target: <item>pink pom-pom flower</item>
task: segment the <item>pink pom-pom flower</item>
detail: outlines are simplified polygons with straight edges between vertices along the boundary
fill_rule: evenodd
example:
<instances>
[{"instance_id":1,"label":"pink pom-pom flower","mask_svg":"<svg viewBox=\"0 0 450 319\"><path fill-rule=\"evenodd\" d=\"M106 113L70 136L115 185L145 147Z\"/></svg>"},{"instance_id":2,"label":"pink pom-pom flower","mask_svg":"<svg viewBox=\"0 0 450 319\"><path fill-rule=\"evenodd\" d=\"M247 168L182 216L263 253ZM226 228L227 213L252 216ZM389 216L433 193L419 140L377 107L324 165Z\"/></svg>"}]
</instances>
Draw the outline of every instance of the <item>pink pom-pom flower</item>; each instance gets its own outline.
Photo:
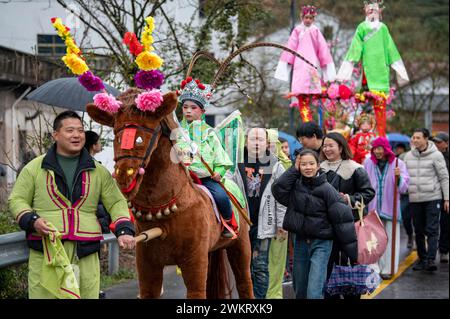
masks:
<instances>
[{"instance_id":1,"label":"pink pom-pom flower","mask_svg":"<svg viewBox=\"0 0 450 319\"><path fill-rule=\"evenodd\" d=\"M335 83L334 83L332 84L331 84L327 91L328 97L331 99L335 99L339 97L339 85Z\"/></svg>"},{"instance_id":2,"label":"pink pom-pom flower","mask_svg":"<svg viewBox=\"0 0 450 319\"><path fill-rule=\"evenodd\" d=\"M162 94L161 94L160 90L155 89L150 91L144 92L138 95L135 101L137 108L141 110L142 111L146 111L155 112L158 107L162 104L163 98Z\"/></svg>"},{"instance_id":3,"label":"pink pom-pom flower","mask_svg":"<svg viewBox=\"0 0 450 319\"><path fill-rule=\"evenodd\" d=\"M116 99L113 95L106 93L100 93L95 95L93 99L96 106L97 107L102 110L108 112L114 113L118 112L119 108L121 107L122 103Z\"/></svg>"},{"instance_id":4,"label":"pink pom-pom flower","mask_svg":"<svg viewBox=\"0 0 450 319\"><path fill-rule=\"evenodd\" d=\"M395 96L395 88L390 88L389 96L386 102L387 105L391 104L391 103Z\"/></svg>"}]
</instances>

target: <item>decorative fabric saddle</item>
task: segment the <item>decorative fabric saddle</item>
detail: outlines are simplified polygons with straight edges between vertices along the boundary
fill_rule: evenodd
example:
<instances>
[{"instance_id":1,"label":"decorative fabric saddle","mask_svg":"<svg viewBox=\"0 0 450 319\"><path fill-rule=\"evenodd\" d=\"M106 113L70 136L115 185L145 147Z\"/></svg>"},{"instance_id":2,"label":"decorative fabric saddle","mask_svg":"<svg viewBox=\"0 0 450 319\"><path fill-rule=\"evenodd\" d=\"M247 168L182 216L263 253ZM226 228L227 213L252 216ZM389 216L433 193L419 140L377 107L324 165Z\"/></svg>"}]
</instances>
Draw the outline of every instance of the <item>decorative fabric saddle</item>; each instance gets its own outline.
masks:
<instances>
[{"instance_id":1,"label":"decorative fabric saddle","mask_svg":"<svg viewBox=\"0 0 450 319\"><path fill-rule=\"evenodd\" d=\"M227 227L227 226L220 214L219 210L213 197L209 190L204 186L201 183L201 181L195 173L191 171L189 171L190 174L193 180L193 181L199 189L206 193L206 194L210 199L213 207L214 213L216 217L218 222L222 223L223 227ZM237 234L239 227L239 216L237 212L237 210L231 202L233 208L232 211L232 215L231 224L233 232Z\"/></svg>"}]
</instances>

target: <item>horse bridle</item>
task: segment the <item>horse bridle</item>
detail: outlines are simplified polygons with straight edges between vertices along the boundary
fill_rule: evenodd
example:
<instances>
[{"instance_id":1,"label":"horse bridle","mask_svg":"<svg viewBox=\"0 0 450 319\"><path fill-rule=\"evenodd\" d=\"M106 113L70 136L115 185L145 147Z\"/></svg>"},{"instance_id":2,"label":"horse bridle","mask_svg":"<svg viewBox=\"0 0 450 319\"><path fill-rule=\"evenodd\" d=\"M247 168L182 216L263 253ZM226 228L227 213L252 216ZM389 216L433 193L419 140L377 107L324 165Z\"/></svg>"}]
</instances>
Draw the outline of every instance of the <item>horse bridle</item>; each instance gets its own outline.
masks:
<instances>
[{"instance_id":1,"label":"horse bridle","mask_svg":"<svg viewBox=\"0 0 450 319\"><path fill-rule=\"evenodd\" d=\"M126 159L137 159L142 161L139 167L141 168L145 168L146 164L145 164L148 158L156 143L159 132L162 131L162 134L166 136L170 136L170 130L167 125L163 121L154 129L145 127L140 125L134 124L127 124L120 128L114 132L115 136L125 129L131 128L135 128L139 131L144 131L152 133L152 135L149 146L147 148L144 157L129 155L124 155L113 159L116 163L121 160Z\"/></svg>"}]
</instances>

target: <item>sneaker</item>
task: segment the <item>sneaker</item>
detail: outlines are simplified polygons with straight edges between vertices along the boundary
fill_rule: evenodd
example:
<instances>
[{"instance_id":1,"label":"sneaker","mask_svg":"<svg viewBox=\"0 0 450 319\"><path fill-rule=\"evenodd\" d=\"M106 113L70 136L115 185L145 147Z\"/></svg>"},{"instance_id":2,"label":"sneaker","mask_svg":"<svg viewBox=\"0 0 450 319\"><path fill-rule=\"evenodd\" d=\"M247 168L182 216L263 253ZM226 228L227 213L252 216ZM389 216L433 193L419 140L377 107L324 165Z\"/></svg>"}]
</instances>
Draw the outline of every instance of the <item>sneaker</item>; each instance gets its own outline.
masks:
<instances>
[{"instance_id":1,"label":"sneaker","mask_svg":"<svg viewBox=\"0 0 450 319\"><path fill-rule=\"evenodd\" d=\"M412 269L415 271L420 271L425 269L426 265L425 261L419 260L413 267Z\"/></svg>"},{"instance_id":2,"label":"sneaker","mask_svg":"<svg viewBox=\"0 0 450 319\"><path fill-rule=\"evenodd\" d=\"M106 299L106 293L104 291L100 290L99 295L99 299Z\"/></svg>"},{"instance_id":3,"label":"sneaker","mask_svg":"<svg viewBox=\"0 0 450 319\"><path fill-rule=\"evenodd\" d=\"M409 235L408 238L407 247L408 249L412 249L413 248L414 240L413 236L411 235Z\"/></svg>"},{"instance_id":4,"label":"sneaker","mask_svg":"<svg viewBox=\"0 0 450 319\"><path fill-rule=\"evenodd\" d=\"M428 260L425 268L426 271L436 271L437 269L437 267L434 261L435 260Z\"/></svg>"},{"instance_id":5,"label":"sneaker","mask_svg":"<svg viewBox=\"0 0 450 319\"><path fill-rule=\"evenodd\" d=\"M286 271L283 277L283 283L287 283L292 282L292 277L290 273Z\"/></svg>"},{"instance_id":6,"label":"sneaker","mask_svg":"<svg viewBox=\"0 0 450 319\"><path fill-rule=\"evenodd\" d=\"M440 253L440 262L443 263L448 263L449 261L449 253Z\"/></svg>"}]
</instances>

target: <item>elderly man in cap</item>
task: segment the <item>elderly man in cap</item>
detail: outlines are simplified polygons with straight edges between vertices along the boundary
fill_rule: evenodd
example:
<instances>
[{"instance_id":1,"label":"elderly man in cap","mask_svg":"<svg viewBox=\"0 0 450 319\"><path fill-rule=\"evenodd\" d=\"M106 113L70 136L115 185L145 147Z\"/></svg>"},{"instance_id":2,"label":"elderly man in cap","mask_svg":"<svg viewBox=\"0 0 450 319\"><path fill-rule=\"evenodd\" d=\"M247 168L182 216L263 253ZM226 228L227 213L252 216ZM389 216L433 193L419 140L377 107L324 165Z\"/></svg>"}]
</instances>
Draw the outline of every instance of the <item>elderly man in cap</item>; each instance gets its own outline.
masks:
<instances>
[{"instance_id":1,"label":"elderly man in cap","mask_svg":"<svg viewBox=\"0 0 450 319\"><path fill-rule=\"evenodd\" d=\"M440 263L448 263L449 259L449 217L448 212L445 212L442 208L441 212L440 225L439 252L440 252ZM438 149L443 155L446 162L447 170L449 170L449 151L448 147L449 135L444 132L439 132L432 139ZM442 204L441 208L445 207Z\"/></svg>"}]
</instances>

